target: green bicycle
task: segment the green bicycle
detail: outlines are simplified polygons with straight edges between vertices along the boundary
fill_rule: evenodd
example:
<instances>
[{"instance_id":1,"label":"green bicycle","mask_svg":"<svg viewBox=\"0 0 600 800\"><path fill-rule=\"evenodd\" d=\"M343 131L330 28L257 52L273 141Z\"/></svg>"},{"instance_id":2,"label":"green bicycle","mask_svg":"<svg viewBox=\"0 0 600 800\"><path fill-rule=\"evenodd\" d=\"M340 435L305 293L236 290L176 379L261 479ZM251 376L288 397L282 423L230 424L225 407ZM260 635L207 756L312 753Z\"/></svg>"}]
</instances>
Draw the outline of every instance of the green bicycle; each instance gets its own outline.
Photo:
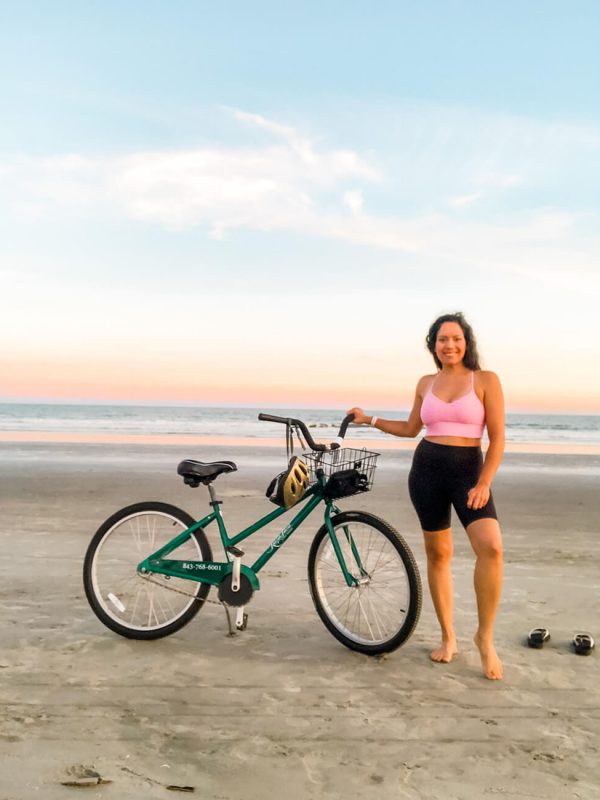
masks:
<instances>
[{"instance_id":1,"label":"green bicycle","mask_svg":"<svg viewBox=\"0 0 600 800\"><path fill-rule=\"evenodd\" d=\"M380 518L364 511L341 511L334 502L339 498L370 490L378 455L367 450L341 447L351 417L345 417L336 440L329 445L316 443L301 420L259 413L259 419L285 424L289 456L293 448L294 434L311 448L300 460L292 457L289 469L275 479L267 492L279 507L236 535L229 537L213 483L220 474L236 471L236 465L229 461L204 462L185 460L178 465L178 472L189 486L207 485L212 511L199 521L177 507L160 502L141 502L116 512L99 527L86 552L83 571L85 594L96 616L111 630L130 639L155 639L175 633L190 621L206 603L211 586L215 586L229 618L229 609L235 609L235 628L244 630L247 620L246 607L260 586L258 573L319 505L324 505L324 522L315 535L308 558L309 587L316 610L327 629L346 647L372 656L392 651L408 640L418 621L422 600L421 581L413 553L396 530ZM287 512L294 507L295 515L250 567L244 563L240 543ZM205 529L215 522L225 554L223 561L214 561Z\"/></svg>"}]
</instances>

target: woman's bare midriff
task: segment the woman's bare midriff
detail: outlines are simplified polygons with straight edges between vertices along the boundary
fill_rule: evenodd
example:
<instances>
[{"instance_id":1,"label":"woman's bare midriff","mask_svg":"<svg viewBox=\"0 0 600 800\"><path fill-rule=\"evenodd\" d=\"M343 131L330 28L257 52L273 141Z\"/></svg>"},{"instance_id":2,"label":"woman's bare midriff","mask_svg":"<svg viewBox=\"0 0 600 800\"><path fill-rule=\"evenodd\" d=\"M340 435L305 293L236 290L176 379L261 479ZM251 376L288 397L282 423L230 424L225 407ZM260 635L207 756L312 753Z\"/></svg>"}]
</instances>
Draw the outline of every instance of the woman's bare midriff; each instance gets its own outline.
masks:
<instances>
[{"instance_id":1,"label":"woman's bare midriff","mask_svg":"<svg viewBox=\"0 0 600 800\"><path fill-rule=\"evenodd\" d=\"M452 446L469 447L477 447L481 445L481 439L447 436L427 436L423 438L429 442Z\"/></svg>"}]
</instances>

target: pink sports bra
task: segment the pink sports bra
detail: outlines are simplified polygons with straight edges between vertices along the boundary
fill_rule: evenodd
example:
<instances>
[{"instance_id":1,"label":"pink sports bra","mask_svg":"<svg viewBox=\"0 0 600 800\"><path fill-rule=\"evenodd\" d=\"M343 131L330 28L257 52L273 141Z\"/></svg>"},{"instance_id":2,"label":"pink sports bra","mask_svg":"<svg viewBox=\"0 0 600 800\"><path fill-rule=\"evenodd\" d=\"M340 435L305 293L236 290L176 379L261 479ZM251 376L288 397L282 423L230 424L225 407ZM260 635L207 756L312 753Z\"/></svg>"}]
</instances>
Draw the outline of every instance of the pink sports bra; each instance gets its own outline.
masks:
<instances>
[{"instance_id":1,"label":"pink sports bra","mask_svg":"<svg viewBox=\"0 0 600 800\"><path fill-rule=\"evenodd\" d=\"M485 422L485 410L483 404L476 395L474 388L474 373L471 371L471 388L469 392L453 401L446 402L434 395L432 389L435 378L424 398L421 409L421 419L426 427L426 436L451 436L478 439L482 438Z\"/></svg>"}]
</instances>

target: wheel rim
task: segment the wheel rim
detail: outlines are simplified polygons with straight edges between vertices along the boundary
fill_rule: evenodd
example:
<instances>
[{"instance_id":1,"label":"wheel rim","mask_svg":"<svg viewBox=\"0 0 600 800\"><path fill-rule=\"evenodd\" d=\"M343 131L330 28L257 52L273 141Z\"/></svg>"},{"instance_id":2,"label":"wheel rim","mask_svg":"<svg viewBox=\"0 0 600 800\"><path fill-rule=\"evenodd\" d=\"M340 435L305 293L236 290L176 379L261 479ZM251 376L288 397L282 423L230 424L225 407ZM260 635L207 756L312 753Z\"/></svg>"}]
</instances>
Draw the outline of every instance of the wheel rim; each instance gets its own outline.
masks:
<instances>
[{"instance_id":1,"label":"wheel rim","mask_svg":"<svg viewBox=\"0 0 600 800\"><path fill-rule=\"evenodd\" d=\"M390 641L402 630L409 610L410 586L407 570L399 552L389 539L379 530L365 523L347 522L334 527L350 575L364 582L348 588L329 536L325 535L319 544L315 561L315 587L324 612L330 621L340 633L358 644L375 646ZM368 576L362 575L344 531L349 532L359 554L361 563Z\"/></svg>"},{"instance_id":2,"label":"wheel rim","mask_svg":"<svg viewBox=\"0 0 600 800\"><path fill-rule=\"evenodd\" d=\"M190 609L195 600L190 594L199 594L202 585L181 579L157 574L149 576L151 581L137 572L137 564L189 527L175 517L164 512L150 511L135 513L117 522L105 533L95 551L91 567L91 580L95 597L103 612L115 622L130 630L149 631L161 629L175 622ZM203 560L198 540L193 536L176 550L169 554L169 558L188 560Z\"/></svg>"}]
</instances>

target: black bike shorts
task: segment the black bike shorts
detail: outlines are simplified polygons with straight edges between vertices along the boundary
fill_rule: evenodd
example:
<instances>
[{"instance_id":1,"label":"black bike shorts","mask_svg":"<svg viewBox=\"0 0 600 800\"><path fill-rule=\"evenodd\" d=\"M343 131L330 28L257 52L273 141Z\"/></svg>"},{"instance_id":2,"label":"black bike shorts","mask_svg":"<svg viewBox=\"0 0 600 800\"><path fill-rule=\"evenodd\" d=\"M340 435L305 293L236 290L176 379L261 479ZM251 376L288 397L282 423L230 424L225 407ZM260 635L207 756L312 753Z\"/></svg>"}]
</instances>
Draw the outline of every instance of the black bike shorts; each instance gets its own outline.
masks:
<instances>
[{"instance_id":1,"label":"black bike shorts","mask_svg":"<svg viewBox=\"0 0 600 800\"><path fill-rule=\"evenodd\" d=\"M416 448L409 476L409 494L424 531L439 531L450 528L451 506L453 506L464 528L474 521L486 518L498 519L491 493L486 506L476 510L467 507L468 492L475 486L479 478L483 464L483 456L479 447L450 446L431 442L423 439Z\"/></svg>"}]
</instances>

